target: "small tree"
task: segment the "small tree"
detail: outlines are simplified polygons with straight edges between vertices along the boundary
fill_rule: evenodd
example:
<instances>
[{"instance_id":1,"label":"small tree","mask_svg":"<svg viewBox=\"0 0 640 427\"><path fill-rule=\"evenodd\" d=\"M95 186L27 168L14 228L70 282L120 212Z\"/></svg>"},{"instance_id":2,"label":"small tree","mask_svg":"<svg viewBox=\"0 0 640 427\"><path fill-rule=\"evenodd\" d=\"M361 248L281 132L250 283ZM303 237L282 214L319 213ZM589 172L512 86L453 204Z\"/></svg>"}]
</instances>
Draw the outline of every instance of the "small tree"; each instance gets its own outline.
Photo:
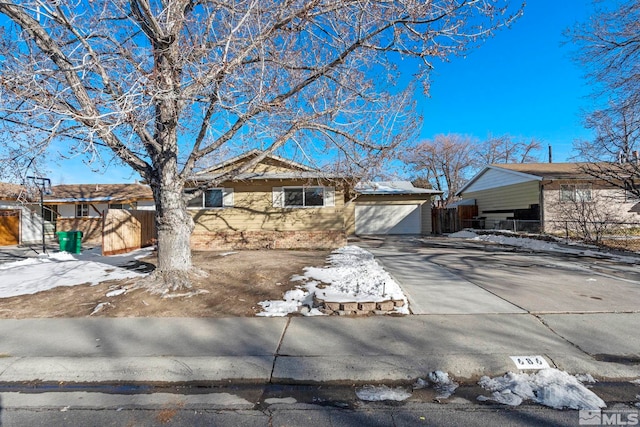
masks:
<instances>
[{"instance_id":1,"label":"small tree","mask_svg":"<svg viewBox=\"0 0 640 427\"><path fill-rule=\"evenodd\" d=\"M414 135L417 123L413 105L414 83L423 83L426 91L431 61L466 52L521 13L521 7L511 7L506 0L465 1L451 0L417 1L314 1L97 0L9 0L0 2L2 29L0 36L0 117L5 123L5 142L17 153L36 158L30 149L43 147L53 140L72 154L84 153L90 158L110 162L113 157L137 171L150 185L154 194L158 240L157 292L167 292L187 285L191 262L189 242L194 223L186 208L184 186L205 157L221 160L221 153L259 148L264 152L243 167L218 177L221 182L247 170L278 149L301 153L305 158L340 157L340 165L368 165ZM409 69L399 70L398 60L404 59Z\"/></svg>"},{"instance_id":2,"label":"small tree","mask_svg":"<svg viewBox=\"0 0 640 427\"><path fill-rule=\"evenodd\" d=\"M453 200L456 192L465 182L476 164L473 154L475 141L472 137L455 134L437 135L432 139L423 141L408 149L401 157L411 170L420 175L423 180L427 180L433 188L443 192L442 198L445 204Z\"/></svg>"}]
</instances>

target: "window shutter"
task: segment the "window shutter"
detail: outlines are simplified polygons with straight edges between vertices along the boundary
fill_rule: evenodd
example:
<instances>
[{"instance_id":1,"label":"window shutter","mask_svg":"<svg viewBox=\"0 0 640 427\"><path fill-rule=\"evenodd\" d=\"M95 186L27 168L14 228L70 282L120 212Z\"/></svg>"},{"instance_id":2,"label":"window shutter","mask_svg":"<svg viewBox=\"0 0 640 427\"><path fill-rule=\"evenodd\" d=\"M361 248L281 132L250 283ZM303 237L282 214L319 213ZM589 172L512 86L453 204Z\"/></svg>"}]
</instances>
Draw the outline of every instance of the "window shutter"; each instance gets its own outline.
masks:
<instances>
[{"instance_id":1,"label":"window shutter","mask_svg":"<svg viewBox=\"0 0 640 427\"><path fill-rule=\"evenodd\" d=\"M335 206L335 189L332 187L324 187L324 206L328 207L332 207Z\"/></svg>"},{"instance_id":2,"label":"window shutter","mask_svg":"<svg viewBox=\"0 0 640 427\"><path fill-rule=\"evenodd\" d=\"M284 200L283 187L273 187L272 191L273 197L273 207L284 207Z\"/></svg>"},{"instance_id":3,"label":"window shutter","mask_svg":"<svg viewBox=\"0 0 640 427\"><path fill-rule=\"evenodd\" d=\"M234 189L232 188L223 188L223 204L222 202L223 207L233 207L234 205Z\"/></svg>"}]
</instances>

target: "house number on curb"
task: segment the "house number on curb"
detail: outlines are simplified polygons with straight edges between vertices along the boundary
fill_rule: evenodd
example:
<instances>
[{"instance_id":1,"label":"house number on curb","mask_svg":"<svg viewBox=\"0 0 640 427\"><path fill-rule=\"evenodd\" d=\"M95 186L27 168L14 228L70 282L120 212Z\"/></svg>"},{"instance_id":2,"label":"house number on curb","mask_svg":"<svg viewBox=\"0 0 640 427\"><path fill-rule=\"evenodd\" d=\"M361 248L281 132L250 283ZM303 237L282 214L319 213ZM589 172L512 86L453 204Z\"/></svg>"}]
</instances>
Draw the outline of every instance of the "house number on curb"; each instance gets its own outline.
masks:
<instances>
[{"instance_id":1,"label":"house number on curb","mask_svg":"<svg viewBox=\"0 0 640 427\"><path fill-rule=\"evenodd\" d=\"M544 369L550 367L546 360L541 356L509 356L513 361L518 369Z\"/></svg>"}]
</instances>

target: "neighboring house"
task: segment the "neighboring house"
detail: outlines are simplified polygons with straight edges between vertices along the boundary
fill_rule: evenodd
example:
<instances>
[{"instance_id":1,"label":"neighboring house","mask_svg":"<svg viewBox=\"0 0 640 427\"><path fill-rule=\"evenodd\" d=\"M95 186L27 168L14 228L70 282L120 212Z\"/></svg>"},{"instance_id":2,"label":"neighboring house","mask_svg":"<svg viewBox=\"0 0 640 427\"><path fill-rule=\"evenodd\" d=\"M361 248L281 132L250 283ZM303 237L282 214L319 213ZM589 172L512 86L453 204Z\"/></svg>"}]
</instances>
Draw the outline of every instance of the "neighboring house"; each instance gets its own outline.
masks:
<instances>
[{"instance_id":1,"label":"neighboring house","mask_svg":"<svg viewBox=\"0 0 640 427\"><path fill-rule=\"evenodd\" d=\"M355 186L357 196L353 202L349 203L346 215L347 233L361 235L389 235L406 234L423 235L432 233L431 201L433 196L442 194L442 191L414 187L409 181L389 181L387 182L370 182L360 183Z\"/></svg>"},{"instance_id":2,"label":"neighboring house","mask_svg":"<svg viewBox=\"0 0 640 427\"><path fill-rule=\"evenodd\" d=\"M540 229L547 232L557 232L564 228L563 224L567 219L566 213L577 208L577 203L585 203L602 212L607 212L625 222L636 223L640 222L638 211L638 199L622 189L613 187L584 173L580 163L524 163L520 164L495 164L487 166L463 186L456 194L467 203L474 202L478 207L478 216L473 225L488 228L513 228L510 224L515 222L525 229Z\"/></svg>"},{"instance_id":3,"label":"neighboring house","mask_svg":"<svg viewBox=\"0 0 640 427\"><path fill-rule=\"evenodd\" d=\"M38 194L28 194L26 187L17 184L9 183L0 183L0 246L16 245L26 243L34 243L42 240L42 219L40 213L39 198Z\"/></svg>"},{"instance_id":4,"label":"neighboring house","mask_svg":"<svg viewBox=\"0 0 640 427\"><path fill-rule=\"evenodd\" d=\"M335 248L345 244L349 234L430 234L430 200L435 191L415 188L409 183L373 183L357 186L354 200L346 201L348 179L328 173L270 154L253 168L205 192L188 203L196 225L192 235L192 249L281 248ZM239 168L259 154L257 149L193 175L192 188L216 180L222 173Z\"/></svg>"},{"instance_id":5,"label":"neighboring house","mask_svg":"<svg viewBox=\"0 0 640 427\"><path fill-rule=\"evenodd\" d=\"M102 242L102 219L106 209L154 210L153 194L149 186L137 183L132 184L92 184L62 185L52 186L50 194L44 196L44 203L53 214L50 219L55 225L56 231L67 231L78 230L83 232L83 241L98 244Z\"/></svg>"}]
</instances>

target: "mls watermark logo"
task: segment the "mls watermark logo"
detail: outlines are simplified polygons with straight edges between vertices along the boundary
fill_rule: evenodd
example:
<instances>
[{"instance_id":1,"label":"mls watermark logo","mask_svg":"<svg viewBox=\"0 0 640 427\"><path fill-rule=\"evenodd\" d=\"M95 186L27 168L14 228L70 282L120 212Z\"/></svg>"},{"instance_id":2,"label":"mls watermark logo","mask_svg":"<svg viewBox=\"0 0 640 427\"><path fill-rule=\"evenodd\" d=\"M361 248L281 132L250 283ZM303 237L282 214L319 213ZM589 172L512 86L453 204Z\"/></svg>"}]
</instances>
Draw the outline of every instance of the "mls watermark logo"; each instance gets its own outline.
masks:
<instances>
[{"instance_id":1,"label":"mls watermark logo","mask_svg":"<svg viewBox=\"0 0 640 427\"><path fill-rule=\"evenodd\" d=\"M613 409L609 410L579 410L579 425L612 426L634 426L639 425L640 419L640 414L638 410L628 409L620 409L616 410Z\"/></svg>"}]
</instances>

